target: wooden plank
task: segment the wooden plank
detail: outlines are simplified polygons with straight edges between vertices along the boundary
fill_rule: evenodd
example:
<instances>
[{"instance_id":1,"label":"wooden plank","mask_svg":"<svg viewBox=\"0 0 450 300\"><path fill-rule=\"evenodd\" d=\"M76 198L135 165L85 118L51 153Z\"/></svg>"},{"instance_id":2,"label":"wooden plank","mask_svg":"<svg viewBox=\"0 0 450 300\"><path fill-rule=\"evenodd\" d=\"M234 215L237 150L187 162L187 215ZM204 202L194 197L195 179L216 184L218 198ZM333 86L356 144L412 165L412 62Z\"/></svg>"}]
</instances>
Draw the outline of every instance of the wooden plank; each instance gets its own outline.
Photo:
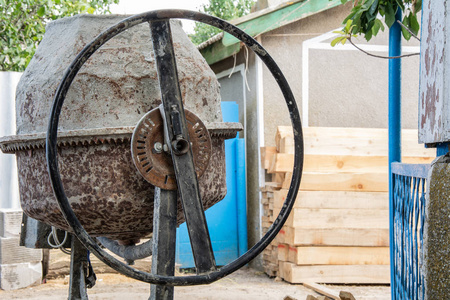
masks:
<instances>
[{"instance_id":1,"label":"wooden plank","mask_svg":"<svg viewBox=\"0 0 450 300\"><path fill-rule=\"evenodd\" d=\"M388 192L388 174L382 173L321 173L303 172L300 189L306 191L350 191L373 192ZM292 173L288 172L285 175L285 179L279 188L289 189L292 178Z\"/></svg>"},{"instance_id":2,"label":"wooden plank","mask_svg":"<svg viewBox=\"0 0 450 300\"><path fill-rule=\"evenodd\" d=\"M328 155L328 154L339 155L383 156L387 155L388 151L388 134L387 129L361 128L347 128L315 127L309 127L304 129L305 150L305 154ZM404 129L402 132L402 155L405 157L432 157L436 155L434 149L427 149L422 145L417 142L417 130L410 130Z\"/></svg>"},{"instance_id":3,"label":"wooden plank","mask_svg":"<svg viewBox=\"0 0 450 300\"><path fill-rule=\"evenodd\" d=\"M385 172L387 175L388 169L388 156L373 156L327 155L310 155L305 155L304 172L334 173L346 173L353 172L357 173L360 172L367 173L371 172L380 173Z\"/></svg>"},{"instance_id":4,"label":"wooden plank","mask_svg":"<svg viewBox=\"0 0 450 300\"><path fill-rule=\"evenodd\" d=\"M294 140L292 137L285 137L280 140L279 146L278 148L280 153L294 154L295 151Z\"/></svg>"},{"instance_id":5,"label":"wooden plank","mask_svg":"<svg viewBox=\"0 0 450 300\"><path fill-rule=\"evenodd\" d=\"M294 204L294 208L339 208L346 209L344 208L365 209L389 209L389 194L386 192L364 192L342 191L299 191L296 200ZM273 198L274 208L281 208L285 202L288 191L286 188L273 192Z\"/></svg>"},{"instance_id":6,"label":"wooden plank","mask_svg":"<svg viewBox=\"0 0 450 300\"><path fill-rule=\"evenodd\" d=\"M279 153L275 153L273 156L268 169L268 173L287 172L292 172L294 163L294 154Z\"/></svg>"},{"instance_id":7,"label":"wooden plank","mask_svg":"<svg viewBox=\"0 0 450 300\"><path fill-rule=\"evenodd\" d=\"M334 290L319 284L312 282L303 282L303 286L304 286L315 291L320 294L328 297L335 300L341 300L341 299L338 292Z\"/></svg>"},{"instance_id":8,"label":"wooden plank","mask_svg":"<svg viewBox=\"0 0 450 300\"><path fill-rule=\"evenodd\" d=\"M306 154L304 160L303 172L330 173L369 172L381 173L385 171L386 175L389 171L388 156L366 156L344 155L324 155ZM294 163L294 154L284 153L275 153L272 157L268 171L270 173L292 172ZM435 157L405 157L401 162L415 164L431 163Z\"/></svg>"},{"instance_id":9,"label":"wooden plank","mask_svg":"<svg viewBox=\"0 0 450 300\"><path fill-rule=\"evenodd\" d=\"M293 208L285 224L287 226L298 228L312 228L310 229L319 228L372 228L385 229L389 228L389 210L357 209L322 209L300 208ZM273 222L279 214L280 210L279 208L274 208L271 220Z\"/></svg>"},{"instance_id":10,"label":"wooden plank","mask_svg":"<svg viewBox=\"0 0 450 300\"><path fill-rule=\"evenodd\" d=\"M261 188L261 191L264 192L273 192L273 191L281 189L282 184L277 182L266 182L264 187Z\"/></svg>"},{"instance_id":11,"label":"wooden plank","mask_svg":"<svg viewBox=\"0 0 450 300\"><path fill-rule=\"evenodd\" d=\"M277 240L281 243L289 244L291 246L376 246L380 247L385 246L389 246L389 229L371 228L330 228L322 229L312 228L314 229L295 228L287 226L284 226L277 235Z\"/></svg>"},{"instance_id":12,"label":"wooden plank","mask_svg":"<svg viewBox=\"0 0 450 300\"><path fill-rule=\"evenodd\" d=\"M261 166L265 169L269 169L272 160L272 156L276 153L276 147L261 147Z\"/></svg>"},{"instance_id":13,"label":"wooden plank","mask_svg":"<svg viewBox=\"0 0 450 300\"><path fill-rule=\"evenodd\" d=\"M285 178L285 173L273 173L272 176L272 182L276 182L282 184L284 182Z\"/></svg>"},{"instance_id":14,"label":"wooden plank","mask_svg":"<svg viewBox=\"0 0 450 300\"><path fill-rule=\"evenodd\" d=\"M303 170L303 172L330 173L368 172L385 173L387 174L389 170L388 158L384 156L372 156L324 155L305 155ZM276 153L272 158L268 171L271 173L279 173L292 172L294 162L294 158L293 154ZM414 164L430 164L436 157L404 157L402 160L403 163Z\"/></svg>"},{"instance_id":15,"label":"wooden plank","mask_svg":"<svg viewBox=\"0 0 450 300\"><path fill-rule=\"evenodd\" d=\"M284 189L288 189L290 188L291 180L292 182L292 177L293 173L291 172L286 172L285 174L285 178L281 186Z\"/></svg>"},{"instance_id":16,"label":"wooden plank","mask_svg":"<svg viewBox=\"0 0 450 300\"><path fill-rule=\"evenodd\" d=\"M292 145L293 143L293 130L292 126L279 126L278 125L277 130L275 137L276 152L281 152L281 142L284 138L285 142L288 140L292 140Z\"/></svg>"},{"instance_id":17,"label":"wooden plank","mask_svg":"<svg viewBox=\"0 0 450 300\"><path fill-rule=\"evenodd\" d=\"M266 274L270 277L274 277L278 275L279 269L279 268L278 264L269 263L265 263L264 266L264 270Z\"/></svg>"},{"instance_id":18,"label":"wooden plank","mask_svg":"<svg viewBox=\"0 0 450 300\"><path fill-rule=\"evenodd\" d=\"M301 190L324 191L354 191L377 192L388 192L388 175L384 173L318 173L304 172L302 178L300 188ZM284 188L284 183L280 186Z\"/></svg>"},{"instance_id":19,"label":"wooden plank","mask_svg":"<svg viewBox=\"0 0 450 300\"><path fill-rule=\"evenodd\" d=\"M289 245L285 244L279 244L277 247L277 259L281 261L288 261L289 251Z\"/></svg>"},{"instance_id":20,"label":"wooden plank","mask_svg":"<svg viewBox=\"0 0 450 300\"><path fill-rule=\"evenodd\" d=\"M282 272L284 276L283 279L291 283L300 283L313 281L319 283L348 284L386 284L390 282L390 272L389 265L327 265L305 266L298 266L292 263L286 262L282 263L283 270Z\"/></svg>"},{"instance_id":21,"label":"wooden plank","mask_svg":"<svg viewBox=\"0 0 450 300\"><path fill-rule=\"evenodd\" d=\"M378 265L388 265L390 262L389 247L338 247L334 246L326 247L301 247L289 246L288 261L300 265Z\"/></svg>"}]
</instances>

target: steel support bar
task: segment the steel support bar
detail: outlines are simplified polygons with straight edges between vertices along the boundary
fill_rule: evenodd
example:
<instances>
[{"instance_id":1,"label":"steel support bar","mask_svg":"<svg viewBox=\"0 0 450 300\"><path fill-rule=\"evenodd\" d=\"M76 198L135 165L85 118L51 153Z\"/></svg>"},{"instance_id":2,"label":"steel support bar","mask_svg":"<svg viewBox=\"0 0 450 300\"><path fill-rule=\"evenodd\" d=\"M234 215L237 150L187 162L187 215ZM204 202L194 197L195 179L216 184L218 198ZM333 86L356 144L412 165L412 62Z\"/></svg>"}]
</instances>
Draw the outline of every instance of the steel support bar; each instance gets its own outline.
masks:
<instances>
[{"instance_id":1,"label":"steel support bar","mask_svg":"<svg viewBox=\"0 0 450 300\"><path fill-rule=\"evenodd\" d=\"M68 300L88 300L86 281L85 280L87 276L88 266L88 251L75 236L72 236L71 254L70 275L69 295Z\"/></svg>"},{"instance_id":2,"label":"steel support bar","mask_svg":"<svg viewBox=\"0 0 450 300\"><path fill-rule=\"evenodd\" d=\"M215 261L208 229L199 190L198 182L194 164L192 150L190 146L190 142L178 79L175 57L170 26L170 22L166 20L150 22L151 33L157 70L161 91L161 95L164 111L162 115L166 125L165 135L165 139L171 151L172 158L178 189L182 204L187 226L196 267L198 275L215 270Z\"/></svg>"},{"instance_id":3,"label":"steel support bar","mask_svg":"<svg viewBox=\"0 0 450 300\"><path fill-rule=\"evenodd\" d=\"M160 275L174 276L175 262L176 235L177 217L177 191L173 191L165 190L155 187L154 207L153 228L153 240L152 273ZM174 286L169 286L157 285L151 284L151 292L149 300L173 300L174 296Z\"/></svg>"},{"instance_id":4,"label":"steel support bar","mask_svg":"<svg viewBox=\"0 0 450 300\"><path fill-rule=\"evenodd\" d=\"M390 253L391 271L391 296L394 300L395 277L394 276L394 255L393 251L394 239L394 230L393 199L393 177L391 171L391 162L401 162L401 59L389 59L389 172L390 176L389 183L390 207L390 243L391 249ZM397 56L401 55L401 26L396 22L394 22L389 31L389 56ZM396 14L396 20L401 20L402 14L399 7Z\"/></svg>"}]
</instances>

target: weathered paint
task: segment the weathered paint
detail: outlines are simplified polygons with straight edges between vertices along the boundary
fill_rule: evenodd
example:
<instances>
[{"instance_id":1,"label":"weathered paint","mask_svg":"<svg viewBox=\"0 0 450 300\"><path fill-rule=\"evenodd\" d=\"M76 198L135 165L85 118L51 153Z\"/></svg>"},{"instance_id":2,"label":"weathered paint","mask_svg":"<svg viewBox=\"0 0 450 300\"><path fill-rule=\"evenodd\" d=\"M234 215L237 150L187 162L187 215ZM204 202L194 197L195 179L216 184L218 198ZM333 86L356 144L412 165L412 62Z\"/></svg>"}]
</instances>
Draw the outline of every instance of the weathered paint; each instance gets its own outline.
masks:
<instances>
[{"instance_id":1,"label":"weathered paint","mask_svg":"<svg viewBox=\"0 0 450 300\"><path fill-rule=\"evenodd\" d=\"M72 208L87 231L94 236L102 235L116 239L133 239L145 236L152 232L153 196L154 188L140 176L132 162L130 142L132 129L143 115L161 103L159 87L151 46L148 26L142 25L128 31L109 41L92 56L81 69L69 91L61 115L59 127L61 140L58 139L59 165L61 176ZM17 109L17 136L7 137L0 141L1 147L7 151L16 151L19 173L19 181L22 207L25 213L33 218L71 232L60 212L48 177L44 146L44 134L46 130L50 104L63 73L80 49L102 30L123 19L123 16L77 16L54 22L48 26L47 32L34 57L19 83L16 101ZM225 179L224 138L236 133L237 125L221 123L219 85L214 74L184 33L178 22L171 22L182 97L186 107L192 110L210 128L212 153L209 165L199 182L204 209L223 199L226 193ZM179 203L178 212L178 225L185 220Z\"/></svg>"},{"instance_id":2,"label":"weathered paint","mask_svg":"<svg viewBox=\"0 0 450 300\"><path fill-rule=\"evenodd\" d=\"M239 53L241 47L240 43L237 43L229 46L225 46L219 41L217 42L212 44L200 50L201 53L207 62L207 63L211 65L222 60L235 54Z\"/></svg>"},{"instance_id":3,"label":"weathered paint","mask_svg":"<svg viewBox=\"0 0 450 300\"><path fill-rule=\"evenodd\" d=\"M420 63L421 65L419 103L419 142L427 144L432 144L450 141L450 94L448 93L450 86L448 79L450 75L449 61L450 49L447 42L450 42L450 32L445 29L450 27L450 18L448 14L450 7L449 1L437 1L425 0L423 4L421 48L421 54Z\"/></svg>"},{"instance_id":4,"label":"weathered paint","mask_svg":"<svg viewBox=\"0 0 450 300\"><path fill-rule=\"evenodd\" d=\"M91 128L101 128L135 126L144 114L162 103L150 36L150 30L147 24L141 24L130 29L107 42L86 62L78 73L68 92L61 114L59 130L64 131ZM85 45L106 28L122 20L126 16L102 16L81 15L74 17L61 19L49 24L46 29L46 33L29 65L20 80L17 91L16 104L17 134L25 134L46 132L49 112L55 92L66 69ZM173 21L172 30L179 74L180 86L185 107L196 113L204 123L221 121L219 85L214 74L183 31L179 22Z\"/></svg>"},{"instance_id":5,"label":"weathered paint","mask_svg":"<svg viewBox=\"0 0 450 300\"><path fill-rule=\"evenodd\" d=\"M116 239L130 239L142 237L152 232L153 223L153 186L144 180L133 165L129 139L125 141L113 141L106 143L65 147L59 147L59 162L61 175L67 195L75 213L86 230L94 236L106 236ZM48 176L44 148L25 151L20 151L16 153L19 171L19 184L22 208L26 214L38 220L65 230L71 231L62 216L53 194ZM226 195L223 139L213 139L213 150L210 163L204 175L199 179L200 189L205 210L222 199ZM179 202L178 225L184 221L184 216Z\"/></svg>"}]
</instances>

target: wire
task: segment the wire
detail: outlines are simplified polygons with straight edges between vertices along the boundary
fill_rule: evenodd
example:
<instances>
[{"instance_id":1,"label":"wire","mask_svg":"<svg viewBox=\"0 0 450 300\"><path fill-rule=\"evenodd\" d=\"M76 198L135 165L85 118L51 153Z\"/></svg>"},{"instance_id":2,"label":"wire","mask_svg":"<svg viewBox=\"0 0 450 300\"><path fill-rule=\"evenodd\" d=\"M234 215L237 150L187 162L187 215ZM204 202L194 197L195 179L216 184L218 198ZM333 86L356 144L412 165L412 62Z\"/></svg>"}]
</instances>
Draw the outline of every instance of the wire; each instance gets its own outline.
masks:
<instances>
[{"instance_id":1,"label":"wire","mask_svg":"<svg viewBox=\"0 0 450 300\"><path fill-rule=\"evenodd\" d=\"M50 233L47 238L47 241L49 245L53 248L55 248L59 249L64 253L70 255L71 253L70 251L63 247L65 246L62 246L66 243L68 235L67 231L65 231L65 233L64 238L62 242L60 242L57 233L57 228L56 228L52 226L52 229ZM55 243L52 242L51 239L52 238Z\"/></svg>"}]
</instances>

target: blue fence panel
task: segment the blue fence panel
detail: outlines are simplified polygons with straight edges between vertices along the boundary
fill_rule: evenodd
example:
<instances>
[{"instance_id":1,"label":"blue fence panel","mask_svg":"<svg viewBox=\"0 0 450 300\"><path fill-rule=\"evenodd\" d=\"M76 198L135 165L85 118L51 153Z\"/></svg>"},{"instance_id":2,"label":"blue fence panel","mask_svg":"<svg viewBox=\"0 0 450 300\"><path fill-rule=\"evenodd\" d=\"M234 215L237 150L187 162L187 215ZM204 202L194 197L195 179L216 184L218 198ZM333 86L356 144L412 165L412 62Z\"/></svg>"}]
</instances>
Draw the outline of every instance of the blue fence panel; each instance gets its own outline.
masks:
<instances>
[{"instance_id":1,"label":"blue fence panel","mask_svg":"<svg viewBox=\"0 0 450 300\"><path fill-rule=\"evenodd\" d=\"M422 271L422 265L424 260L423 253L423 237L425 217L426 191L426 179L430 165L420 164L414 164L392 163L393 196L390 207L392 213L393 219L391 223L390 233L393 237L393 244L390 249L393 259L391 267L391 275L392 299L423 299L424 295L424 275Z\"/></svg>"}]
</instances>

